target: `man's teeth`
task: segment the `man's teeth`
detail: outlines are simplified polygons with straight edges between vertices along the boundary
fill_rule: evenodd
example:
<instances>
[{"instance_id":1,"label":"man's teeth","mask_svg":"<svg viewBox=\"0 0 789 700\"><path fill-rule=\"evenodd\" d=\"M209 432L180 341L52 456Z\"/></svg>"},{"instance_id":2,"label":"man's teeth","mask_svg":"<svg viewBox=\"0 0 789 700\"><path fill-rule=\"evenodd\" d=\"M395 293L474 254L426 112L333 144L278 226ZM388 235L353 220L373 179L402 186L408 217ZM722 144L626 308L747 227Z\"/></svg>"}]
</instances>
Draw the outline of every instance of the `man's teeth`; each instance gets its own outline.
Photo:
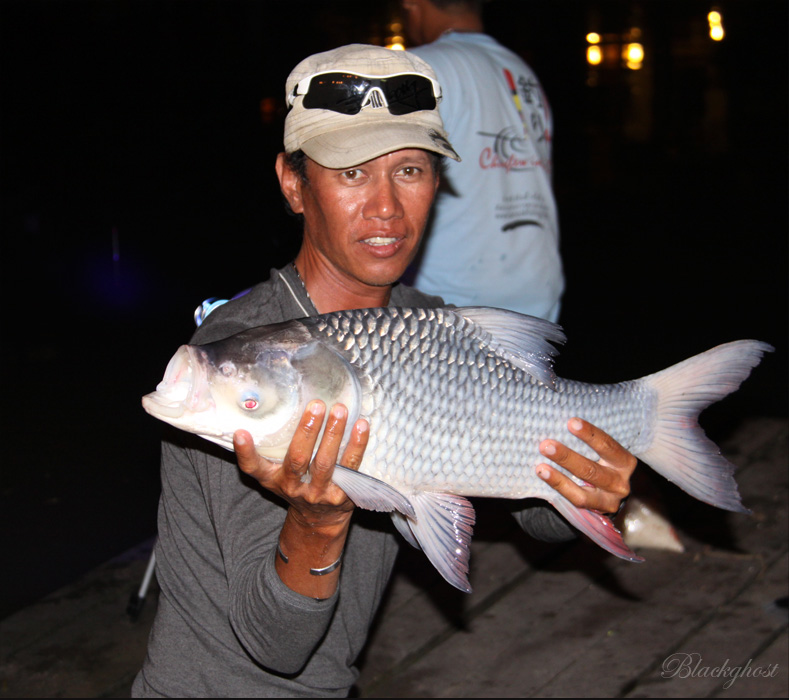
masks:
<instances>
[{"instance_id":1,"label":"man's teeth","mask_svg":"<svg viewBox=\"0 0 789 700\"><path fill-rule=\"evenodd\" d=\"M365 239L365 243L376 246L390 245L396 242L397 238L391 237L375 237L371 238Z\"/></svg>"}]
</instances>

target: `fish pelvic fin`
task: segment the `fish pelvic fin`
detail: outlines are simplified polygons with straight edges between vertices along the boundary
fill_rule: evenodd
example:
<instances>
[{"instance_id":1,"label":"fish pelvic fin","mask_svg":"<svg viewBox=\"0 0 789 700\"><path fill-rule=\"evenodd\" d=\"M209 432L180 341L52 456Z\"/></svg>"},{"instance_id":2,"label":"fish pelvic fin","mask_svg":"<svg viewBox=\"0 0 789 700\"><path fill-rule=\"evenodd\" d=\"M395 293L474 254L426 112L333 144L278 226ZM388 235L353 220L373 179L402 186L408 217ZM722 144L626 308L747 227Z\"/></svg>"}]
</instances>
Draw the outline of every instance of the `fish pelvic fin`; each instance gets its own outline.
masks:
<instances>
[{"instance_id":1,"label":"fish pelvic fin","mask_svg":"<svg viewBox=\"0 0 789 700\"><path fill-rule=\"evenodd\" d=\"M559 352L553 344L563 344L566 338L560 326L544 319L521 314L508 310L485 307L462 307L451 310L473 324L475 333L493 352L547 386L554 388L556 379L553 369L553 359Z\"/></svg>"},{"instance_id":2,"label":"fish pelvic fin","mask_svg":"<svg viewBox=\"0 0 789 700\"><path fill-rule=\"evenodd\" d=\"M409 520L407 524L413 536L430 561L438 571L451 585L467 593L472 591L468 578L471 541L475 522L475 512L473 506L467 499L460 496L444 493L420 491L412 494L410 499L414 506L417 518Z\"/></svg>"},{"instance_id":3,"label":"fish pelvic fin","mask_svg":"<svg viewBox=\"0 0 789 700\"><path fill-rule=\"evenodd\" d=\"M397 511L411 518L416 517L416 512L409 499L396 489L388 484L367 474L335 464L332 481L345 492L348 497L358 506L365 509L381 512L388 512Z\"/></svg>"},{"instance_id":4,"label":"fish pelvic fin","mask_svg":"<svg viewBox=\"0 0 789 700\"><path fill-rule=\"evenodd\" d=\"M392 520L396 528L403 538L413 547L417 549L421 549L419 544L414 535L409 523L411 522L407 517L398 512L392 512L391 515Z\"/></svg>"},{"instance_id":5,"label":"fish pelvic fin","mask_svg":"<svg viewBox=\"0 0 789 700\"><path fill-rule=\"evenodd\" d=\"M653 469L694 497L711 505L734 512L751 512L742 505L734 477L735 466L723 457L717 445L707 438L697 419L703 409L736 390L760 361L764 353L774 351L768 343L752 340L741 340L718 346L657 373L639 379L657 392L656 419L650 446L635 454Z\"/></svg>"},{"instance_id":6,"label":"fish pelvic fin","mask_svg":"<svg viewBox=\"0 0 789 700\"><path fill-rule=\"evenodd\" d=\"M565 498L557 493L555 497L549 501L568 522L587 536L605 550L623 559L633 562L644 562L643 558L633 552L624 541L621 533L608 517L594 511L578 508Z\"/></svg>"},{"instance_id":7,"label":"fish pelvic fin","mask_svg":"<svg viewBox=\"0 0 789 700\"><path fill-rule=\"evenodd\" d=\"M425 492L416 492L407 497L392 486L372 476L335 464L332 480L360 508L382 512L390 512L399 532L414 547L421 548L438 571L450 584L465 592L471 593L471 587L468 581L470 546L475 520L475 512L471 503L463 497L445 493Z\"/></svg>"}]
</instances>

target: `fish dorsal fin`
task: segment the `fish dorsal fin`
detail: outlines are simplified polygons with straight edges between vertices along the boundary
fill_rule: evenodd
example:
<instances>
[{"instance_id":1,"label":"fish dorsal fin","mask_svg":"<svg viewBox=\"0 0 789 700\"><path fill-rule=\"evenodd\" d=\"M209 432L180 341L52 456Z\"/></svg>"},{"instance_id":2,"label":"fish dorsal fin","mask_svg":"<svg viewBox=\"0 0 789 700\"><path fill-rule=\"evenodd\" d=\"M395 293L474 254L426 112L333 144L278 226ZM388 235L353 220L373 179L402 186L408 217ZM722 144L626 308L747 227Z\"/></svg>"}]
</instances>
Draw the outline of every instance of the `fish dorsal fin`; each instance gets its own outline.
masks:
<instances>
[{"instance_id":1,"label":"fish dorsal fin","mask_svg":"<svg viewBox=\"0 0 789 700\"><path fill-rule=\"evenodd\" d=\"M547 320L521 314L512 311L487 307L460 307L452 310L479 328L478 336L494 352L539 381L553 388L556 377L553 371L553 360L559 351L552 343L563 344L566 338L560 326Z\"/></svg>"}]
</instances>

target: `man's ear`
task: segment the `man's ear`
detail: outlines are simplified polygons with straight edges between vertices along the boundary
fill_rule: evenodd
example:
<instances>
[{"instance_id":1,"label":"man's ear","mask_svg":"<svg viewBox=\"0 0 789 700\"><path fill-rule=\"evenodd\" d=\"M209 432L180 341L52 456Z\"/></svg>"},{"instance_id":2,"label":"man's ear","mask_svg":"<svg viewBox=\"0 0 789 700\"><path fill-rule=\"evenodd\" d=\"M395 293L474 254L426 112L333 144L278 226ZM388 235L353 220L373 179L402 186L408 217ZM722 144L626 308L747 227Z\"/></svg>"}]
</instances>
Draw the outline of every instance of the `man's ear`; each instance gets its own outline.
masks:
<instances>
[{"instance_id":1,"label":"man's ear","mask_svg":"<svg viewBox=\"0 0 789 700\"><path fill-rule=\"evenodd\" d=\"M288 166L285 152L280 152L277 157L275 167L283 195L294 213L299 214L303 214L302 191L302 187L304 184L300 176L296 173Z\"/></svg>"}]
</instances>

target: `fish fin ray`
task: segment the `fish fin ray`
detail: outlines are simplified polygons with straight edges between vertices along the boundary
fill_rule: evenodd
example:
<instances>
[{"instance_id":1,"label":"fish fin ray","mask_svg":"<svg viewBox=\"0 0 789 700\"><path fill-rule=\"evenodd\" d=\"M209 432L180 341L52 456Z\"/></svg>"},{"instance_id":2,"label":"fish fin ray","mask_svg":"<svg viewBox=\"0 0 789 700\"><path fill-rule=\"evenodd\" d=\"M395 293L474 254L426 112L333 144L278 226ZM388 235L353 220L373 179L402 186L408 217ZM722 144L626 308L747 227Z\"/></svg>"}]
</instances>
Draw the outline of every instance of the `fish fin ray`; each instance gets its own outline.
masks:
<instances>
[{"instance_id":1,"label":"fish fin ray","mask_svg":"<svg viewBox=\"0 0 789 700\"><path fill-rule=\"evenodd\" d=\"M413 493L410 499L418 516L416 521L411 520L408 524L414 536L430 561L443 577L452 585L465 592L472 592L468 579L470 547L475 519L474 506L464 497L445 493L421 491Z\"/></svg>"},{"instance_id":2,"label":"fish fin ray","mask_svg":"<svg viewBox=\"0 0 789 700\"><path fill-rule=\"evenodd\" d=\"M410 545L415 548L421 550L419 543L415 537L410 526L410 519L397 511L391 513L392 520L397 530Z\"/></svg>"},{"instance_id":3,"label":"fish fin ray","mask_svg":"<svg viewBox=\"0 0 789 700\"><path fill-rule=\"evenodd\" d=\"M602 548L619 557L634 562L644 562L643 558L634 553L624 542L621 532L617 529L609 518L593 511L576 507L568 500L557 493L555 498L551 499L551 503L568 522L591 539Z\"/></svg>"},{"instance_id":4,"label":"fish fin ray","mask_svg":"<svg viewBox=\"0 0 789 700\"><path fill-rule=\"evenodd\" d=\"M408 498L395 488L382 481L364 473L338 465L335 465L332 481L347 494L350 499L358 506L365 509L381 512L387 512L398 511L411 518L416 517L414 509Z\"/></svg>"},{"instance_id":5,"label":"fish fin ray","mask_svg":"<svg viewBox=\"0 0 789 700\"><path fill-rule=\"evenodd\" d=\"M734 475L736 467L723 457L717 445L708 438L698 423L698 416L707 406L736 390L761 359L764 353L773 351L772 345L754 340L741 340L718 346L661 371L638 380L647 384L657 392L656 416L651 443L644 450L634 450L634 454L665 478L674 483L695 498L717 507L734 512L751 512L742 505Z\"/></svg>"},{"instance_id":6,"label":"fish fin ray","mask_svg":"<svg viewBox=\"0 0 789 700\"><path fill-rule=\"evenodd\" d=\"M553 344L563 344L566 338L560 326L549 321L507 310L488 307L462 307L452 310L477 327L477 335L498 355L544 384L551 387L555 386L556 376L553 370L553 360L559 351Z\"/></svg>"}]
</instances>

